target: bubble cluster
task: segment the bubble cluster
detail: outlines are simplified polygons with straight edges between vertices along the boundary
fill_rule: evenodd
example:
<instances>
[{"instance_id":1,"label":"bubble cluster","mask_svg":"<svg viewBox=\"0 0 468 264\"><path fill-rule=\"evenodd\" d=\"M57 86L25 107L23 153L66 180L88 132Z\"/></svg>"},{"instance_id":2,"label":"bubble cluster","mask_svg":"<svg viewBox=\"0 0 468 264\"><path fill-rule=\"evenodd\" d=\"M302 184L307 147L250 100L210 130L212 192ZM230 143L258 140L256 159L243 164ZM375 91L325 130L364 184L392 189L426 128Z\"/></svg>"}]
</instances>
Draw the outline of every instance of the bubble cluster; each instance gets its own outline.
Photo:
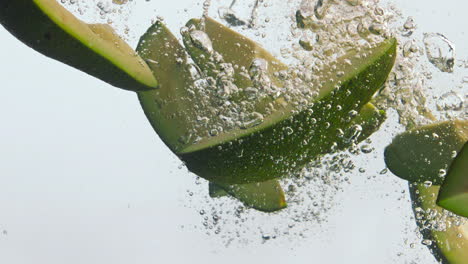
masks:
<instances>
[{"instance_id":1,"label":"bubble cluster","mask_svg":"<svg viewBox=\"0 0 468 264\"><path fill-rule=\"evenodd\" d=\"M454 44L441 33L420 32L417 22L413 17L403 17L396 9L373 0L348 0L344 1L328 0L290 0L291 9L282 11L287 17L290 24L289 32L283 33L286 45L277 45L275 53L283 60L288 62L289 69L272 70L272 62L262 58L254 58L249 65L236 65L222 56L213 46L213 41L201 28L185 27L181 29L182 38L188 40L201 55L205 69L190 59L186 62L194 81L189 88L193 93L196 106L205 110L197 113L192 130L180 140L186 144L192 144L204 137L215 137L227 131L249 129L259 125L284 104L295 104L299 110L313 102L321 85L316 73L351 49L360 50L371 47L392 35L398 38L399 46L396 64L385 85L371 101L380 108L397 111L398 124L408 128L433 122L435 118L443 120L455 117L467 118L466 94L451 90L440 94L429 96L434 79L440 74L453 75L457 69L466 73L457 82L465 88L468 81L468 60L457 59ZM285 190L289 207L277 213L267 215L245 207L238 201L228 196L213 199L208 196L205 184L199 184L187 192L189 202L195 195L203 196L203 202L191 205L199 212L201 225L195 225L209 235L216 236L226 247L233 244L268 243L284 239L297 241L315 232L324 232L329 215L341 201L336 197L359 174L367 175L368 181L380 177L392 177L386 168L372 176L364 164L356 164L356 160L362 155L377 155L376 146L369 140L359 145L353 143L363 129L357 125L350 130L337 129L336 134L351 145L346 152L334 153L312 161L302 171L280 181ZM269 26L276 17L262 14L267 8L267 1L258 0L240 1L233 0L230 5L219 8L215 14L210 13L211 1L204 1L200 14L211 16L217 15L228 26L241 30L260 41L265 38L264 32L275 31ZM86 15L86 10L98 10L98 21L115 24L120 33L128 32L125 17L134 1L94 1L60 0L63 4L79 14ZM465 220L445 211L425 210L419 207L415 209L420 231L431 230L443 230L449 225L463 225ZM421 237L420 243L408 243L412 249L420 244L430 246L434 242ZM268 7L273 10L279 2L272 1ZM349 111L349 118L355 117L359 112ZM285 136L296 132L291 129L285 129ZM399 190L401 197L407 197L409 193ZM429 189L433 184L427 181L424 186ZM337 77L343 76L344 72L335 72ZM316 118L311 118L310 124L317 123ZM438 175L445 177L445 170ZM197 179L198 183L205 181Z\"/></svg>"}]
</instances>

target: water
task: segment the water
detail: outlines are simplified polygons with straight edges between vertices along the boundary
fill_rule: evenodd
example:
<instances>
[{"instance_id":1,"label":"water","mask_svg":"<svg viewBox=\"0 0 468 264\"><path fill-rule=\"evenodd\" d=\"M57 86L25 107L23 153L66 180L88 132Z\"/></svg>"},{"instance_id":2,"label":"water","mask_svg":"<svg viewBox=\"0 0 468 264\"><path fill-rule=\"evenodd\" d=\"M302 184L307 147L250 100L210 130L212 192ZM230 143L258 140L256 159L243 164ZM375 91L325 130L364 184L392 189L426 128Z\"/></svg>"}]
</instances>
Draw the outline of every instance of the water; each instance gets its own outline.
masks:
<instances>
[{"instance_id":1,"label":"water","mask_svg":"<svg viewBox=\"0 0 468 264\"><path fill-rule=\"evenodd\" d=\"M460 95L455 92L452 91L441 95L437 102L437 109L440 111L459 111L463 109L464 102Z\"/></svg>"},{"instance_id":2,"label":"water","mask_svg":"<svg viewBox=\"0 0 468 264\"><path fill-rule=\"evenodd\" d=\"M406 194L399 194L404 190L390 173L378 173L385 170L381 160L381 148L392 135L394 129L411 124L424 124L431 121L421 115L426 105L441 120L463 114L466 108L466 88L455 88L456 85L464 83L464 78L453 75L465 67L465 60L457 66L453 42L439 33L425 33L416 19L401 15L391 8L372 1L301 1L311 7L308 14L304 8L293 9L292 6L300 6L300 0L290 4L291 8L281 10L288 18L266 14L281 3L273 2L269 8L253 2L244 9L237 6L243 1L233 1L231 18L223 16L225 22L265 45L269 45L275 53L293 63L294 68L301 72L300 78L305 82L310 81L321 64L325 64L339 56L348 48L357 45L371 45L379 41L387 34L399 34L400 54L396 67L387 84L374 99L379 106L390 108L391 119L384 130L391 126L390 132L382 130L379 135L359 146L358 151L341 153L328 156L307 166L295 179L284 180L283 186L287 186L289 208L278 214L267 216L244 207L238 202L227 197L216 200L207 197L205 183L189 187L191 191L183 199L182 205L206 211L200 222L190 223L196 231L209 233L211 239L230 247L250 247L259 243L274 244L278 246L300 244L309 237L334 235L331 229L336 228L333 216L343 210L371 218L353 204L346 204L347 196L354 192L354 201L374 199L381 201L389 199L398 204L399 208L389 212L410 213ZM211 124L210 136L218 135L220 128L246 128L260 124L265 115L254 110L250 104L245 107L233 104L231 98L241 91L245 92L246 102L254 101L266 95L271 83L263 74L268 64L257 60L246 72L255 81L253 87L238 87L231 81L233 65L224 65L219 74L210 79L194 68L194 74L201 87L212 90L214 102L220 111L211 117L200 116L199 123L203 125ZM110 19L126 39L138 38L139 34L128 31L122 26L135 5L135 1L130 1L122 7L109 5L100 6L95 4L99 14L96 19L106 22ZM195 45L212 54L208 39L200 33L194 33L192 39ZM92 13L93 8L82 1L67 1L76 12ZM281 20L290 27L283 37L276 38L271 30L281 23L274 20ZM294 19L298 10L308 19L307 26L298 25ZM456 84L452 85L451 79L443 84L444 88L436 82L440 74L451 75ZM415 248L429 242L412 238L414 243L409 243ZM219 9L206 7L204 12L215 17ZM286 79L290 76L288 72L276 73ZM378 169L369 168L370 163L380 164ZM399 248L409 257L414 252ZM410 224L405 237L413 233ZM151 12L153 20L160 10ZM220 4L228 8L230 0ZM359 168L365 168L365 172L359 173ZM441 89L453 90L440 93ZM387 218L395 216L388 212ZM191 141L188 135L184 142ZM194 175L183 175L188 179ZM101 9L108 10L100 14ZM254 10L257 15L251 17ZM175 25L172 31L177 32Z\"/></svg>"}]
</instances>

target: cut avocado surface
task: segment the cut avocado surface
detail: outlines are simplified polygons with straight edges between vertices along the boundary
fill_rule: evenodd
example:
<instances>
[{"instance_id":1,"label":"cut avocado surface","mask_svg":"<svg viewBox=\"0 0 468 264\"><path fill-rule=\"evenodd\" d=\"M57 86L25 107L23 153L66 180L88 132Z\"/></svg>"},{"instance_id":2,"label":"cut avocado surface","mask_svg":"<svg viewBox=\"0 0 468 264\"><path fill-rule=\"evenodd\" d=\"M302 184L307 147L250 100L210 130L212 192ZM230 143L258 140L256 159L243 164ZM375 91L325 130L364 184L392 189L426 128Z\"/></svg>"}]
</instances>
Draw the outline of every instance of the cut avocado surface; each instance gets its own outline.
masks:
<instances>
[{"instance_id":1,"label":"cut avocado surface","mask_svg":"<svg viewBox=\"0 0 468 264\"><path fill-rule=\"evenodd\" d=\"M468 217L468 142L467 142L452 163L449 170L444 182L440 189L438 197L437 204L442 207L461 216Z\"/></svg>"},{"instance_id":2,"label":"cut avocado surface","mask_svg":"<svg viewBox=\"0 0 468 264\"><path fill-rule=\"evenodd\" d=\"M195 81L193 74L194 69L187 62L187 54L177 39L164 24L158 21L148 29L146 33L142 36L136 49L139 55L146 60L155 77L159 80L159 88L154 90L138 92L138 97L141 105L149 121L154 129L166 145L174 152L176 152L184 147L190 136L190 129L202 110L197 103L196 94L192 93L191 88Z\"/></svg>"},{"instance_id":3,"label":"cut avocado surface","mask_svg":"<svg viewBox=\"0 0 468 264\"><path fill-rule=\"evenodd\" d=\"M188 88L193 81L186 63L185 53L175 37L160 23L155 23L141 39L137 51L148 63L158 80L172 79L168 76L179 76L175 81L167 81L167 86L160 82L160 89L139 93L140 102L149 120L162 139L185 163L190 171L208 180L225 184L242 184L267 181L294 172L316 156L332 151L340 139L337 131L347 129L351 123L350 113L354 112L358 113L384 83L394 63L397 43L395 39L388 39L372 48L358 52L351 51L317 73L317 78L321 80L317 98L310 106L300 111L281 97L269 99L274 103L278 103L277 110L265 117L262 123L252 127L235 129L223 132L215 136L207 136L207 130L195 134L190 131L193 122L201 112L210 114L210 110L199 104L198 96L203 96ZM251 64L258 56L281 70L284 66L265 51L259 45L211 19L205 19L204 31L211 41L214 50L219 52L225 60L245 66ZM196 63L199 53L192 47L186 48ZM210 66L206 66L207 61L198 61L200 69L206 68L205 74L210 74ZM188 143L184 138L199 137L198 141ZM170 48L162 55L157 51L159 47ZM249 47L238 51L229 53L235 47ZM235 82L241 83L249 81L241 78ZM198 20L190 20L189 25L196 24ZM338 72L345 73L338 76Z\"/></svg>"},{"instance_id":4,"label":"cut avocado surface","mask_svg":"<svg viewBox=\"0 0 468 264\"><path fill-rule=\"evenodd\" d=\"M108 24L87 24L78 19L55 0L1 0L0 5L0 23L14 36L33 49L49 57L67 64L102 80L114 86L128 90L148 90L156 88L158 84L150 69L128 44L119 37Z\"/></svg>"},{"instance_id":5,"label":"cut avocado surface","mask_svg":"<svg viewBox=\"0 0 468 264\"><path fill-rule=\"evenodd\" d=\"M456 120L437 123L412 129L399 135L393 139L392 143L385 149L385 161L388 167L394 174L403 179L413 182L423 183L429 181L436 185L441 185L444 178L443 172L447 170L453 159L463 146L468 139L468 120Z\"/></svg>"},{"instance_id":6,"label":"cut avocado surface","mask_svg":"<svg viewBox=\"0 0 468 264\"><path fill-rule=\"evenodd\" d=\"M210 194L216 195L217 197L224 196L220 189L226 191L224 192L236 198L248 207L250 207L263 212L272 212L280 210L287 206L283 189L277 180L270 180L265 182L252 183L248 184L234 184L234 185L210 183Z\"/></svg>"},{"instance_id":7,"label":"cut avocado surface","mask_svg":"<svg viewBox=\"0 0 468 264\"><path fill-rule=\"evenodd\" d=\"M231 63L241 70L243 67L246 71L238 70L234 71L234 83L240 87L246 87L253 86L253 82L247 73L252 66L253 61L260 59L268 63L267 71L269 76L274 84L281 86L284 84L273 74L289 68L272 55L259 44L252 40L217 22L210 17L206 17L203 21L200 19L191 19L186 25L187 29L183 37L183 41L184 45L194 61L199 65L200 69L207 74L214 76L219 69L220 65L213 65L209 58L213 56L212 52L216 52L221 55L224 61ZM212 46L212 51L208 51L197 46L190 34L190 30L192 31L204 32L208 36ZM272 99L267 102L272 102ZM265 105L260 104L261 107Z\"/></svg>"},{"instance_id":8,"label":"cut avocado surface","mask_svg":"<svg viewBox=\"0 0 468 264\"><path fill-rule=\"evenodd\" d=\"M432 241L432 244L428 246L436 259L442 263L457 264L465 264L468 259L468 223L466 219L462 220L456 219L447 215L442 208L436 205L437 194L439 191L439 186L435 186L427 187L423 184L414 183L410 185L410 191L413 202L413 207L418 225L424 238ZM437 220L438 224L434 225Z\"/></svg>"}]
</instances>

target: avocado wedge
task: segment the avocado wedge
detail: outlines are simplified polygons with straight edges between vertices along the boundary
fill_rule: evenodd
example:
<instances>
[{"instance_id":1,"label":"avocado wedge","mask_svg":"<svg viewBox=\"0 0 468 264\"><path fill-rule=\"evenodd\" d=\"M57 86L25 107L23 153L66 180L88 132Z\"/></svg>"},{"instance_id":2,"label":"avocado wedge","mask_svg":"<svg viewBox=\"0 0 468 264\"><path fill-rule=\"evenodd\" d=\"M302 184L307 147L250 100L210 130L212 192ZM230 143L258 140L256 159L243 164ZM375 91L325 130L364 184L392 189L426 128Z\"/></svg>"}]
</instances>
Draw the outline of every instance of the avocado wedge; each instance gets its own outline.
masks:
<instances>
[{"instance_id":1,"label":"avocado wedge","mask_svg":"<svg viewBox=\"0 0 468 264\"><path fill-rule=\"evenodd\" d=\"M385 150L385 161L388 167L393 173L402 178L410 181L409 185L416 221L427 245L436 259L441 263L464 264L468 258L468 222L464 219L453 214L436 205L436 200L440 187L436 185L442 183L442 178L438 171L452 162L454 155L462 149L467 139L467 121L453 120L414 128L397 136Z\"/></svg>"},{"instance_id":2,"label":"avocado wedge","mask_svg":"<svg viewBox=\"0 0 468 264\"><path fill-rule=\"evenodd\" d=\"M140 40L137 51L148 63L158 80L169 80L166 85L160 82L160 89L139 93L140 102L149 120L162 139L185 163L190 171L208 180L221 184L241 184L261 182L284 176L299 169L316 156L333 151L339 139L338 129L348 129L353 118L352 112L358 113L384 83L394 63L396 47L396 39L389 39L367 50L351 51L317 73L317 98L308 106L300 110L293 104L281 97L267 97L257 105L260 109L269 103L275 104L275 111L265 117L261 123L255 126L246 128L235 128L210 137L204 128L193 129L193 122L200 116L207 116L212 119L217 118L208 105L200 105L199 97L204 95L188 84L195 82L190 73L185 52L176 39L161 23L155 23ZM199 20L190 20L188 26L204 32L211 41L213 50L219 53L225 61L230 62L239 69L244 69L259 57L270 65L271 80L279 85L282 81L275 78L275 71L285 69L283 65L257 44L211 19L206 18L203 27L197 24ZM203 61L203 52L212 52L208 49L202 49L189 43L187 49L192 58L198 65L202 74L210 75L217 71L216 64L210 66L208 61ZM244 74L235 72L234 79L235 84L249 83ZM240 48L231 54L229 49ZM165 53L157 52L164 47Z\"/></svg>"},{"instance_id":3,"label":"avocado wedge","mask_svg":"<svg viewBox=\"0 0 468 264\"><path fill-rule=\"evenodd\" d=\"M159 81L159 88L151 91L141 91L137 93L141 105L146 115L152 126L165 144L175 153L181 149L197 135L196 131L193 131L193 125L197 120L199 115L203 115L203 110L202 106L197 105L198 100L197 97L201 96L194 87L196 80L194 74L197 74L197 70L194 65L189 64L185 50L174 35L170 31L162 22L156 21L140 39L136 49L138 53L148 64L154 75Z\"/></svg>"},{"instance_id":4,"label":"avocado wedge","mask_svg":"<svg viewBox=\"0 0 468 264\"><path fill-rule=\"evenodd\" d=\"M178 152L179 156L184 160L189 170L210 180L227 183L247 183L263 181L284 176L295 171L319 154L330 153L337 139L337 129L346 129L350 123L349 113L353 111L359 112L362 107L383 84L394 63L396 44L395 39L389 39L370 49L363 52L368 56L360 56L356 51L351 51L345 56L340 58L317 73L320 85L319 95L313 104L301 111L297 111L293 105L287 103L281 108L264 119L263 123L251 128L232 131L213 137L205 137L195 144L190 145ZM205 31L212 41L214 51L217 46L229 45L241 47L247 46L240 37L228 36L238 34L208 19L205 22ZM243 58L251 56L252 52L246 54L239 50L236 55ZM258 45L254 54L262 53ZM337 76L337 72L344 72L343 76ZM282 66L272 61L272 65ZM346 65L345 60L352 62ZM241 61L245 65L249 64Z\"/></svg>"},{"instance_id":5,"label":"avocado wedge","mask_svg":"<svg viewBox=\"0 0 468 264\"><path fill-rule=\"evenodd\" d=\"M444 182L439 192L438 196L437 205L457 214L464 217L468 217L468 142L467 142L452 163L449 170Z\"/></svg>"},{"instance_id":6,"label":"avocado wedge","mask_svg":"<svg viewBox=\"0 0 468 264\"><path fill-rule=\"evenodd\" d=\"M232 185L222 184L210 183L209 187L210 191L210 195L216 195L217 197L224 196L224 194L228 194L236 198L246 206L264 212L272 212L280 210L287 206L283 189L277 180L268 180L270 181L256 183L244 184L236 184Z\"/></svg>"},{"instance_id":7,"label":"avocado wedge","mask_svg":"<svg viewBox=\"0 0 468 264\"><path fill-rule=\"evenodd\" d=\"M436 205L436 200L439 190L439 186L435 186L427 187L423 184L414 183L410 185L410 192L413 203L413 208L417 222L424 239L431 241L428 246L434 256L440 263L449 264L465 264L468 259L468 221L448 215L442 208Z\"/></svg>"},{"instance_id":8,"label":"avocado wedge","mask_svg":"<svg viewBox=\"0 0 468 264\"><path fill-rule=\"evenodd\" d=\"M444 177L442 172L447 170L451 163L454 157L461 149L468 139L468 120L455 120L442 122L415 128L401 134L394 138L392 142L385 150L385 161L389 169L397 176L410 182L414 182L423 183L429 181L436 185L442 185Z\"/></svg>"},{"instance_id":9,"label":"avocado wedge","mask_svg":"<svg viewBox=\"0 0 468 264\"><path fill-rule=\"evenodd\" d=\"M119 88L135 91L142 90L150 90L156 88L158 84L151 71L146 64L125 41L118 36L108 24L87 24L78 19L55 0L1 0L0 5L0 23L14 36L33 49L49 57L62 62L89 74Z\"/></svg>"}]
</instances>

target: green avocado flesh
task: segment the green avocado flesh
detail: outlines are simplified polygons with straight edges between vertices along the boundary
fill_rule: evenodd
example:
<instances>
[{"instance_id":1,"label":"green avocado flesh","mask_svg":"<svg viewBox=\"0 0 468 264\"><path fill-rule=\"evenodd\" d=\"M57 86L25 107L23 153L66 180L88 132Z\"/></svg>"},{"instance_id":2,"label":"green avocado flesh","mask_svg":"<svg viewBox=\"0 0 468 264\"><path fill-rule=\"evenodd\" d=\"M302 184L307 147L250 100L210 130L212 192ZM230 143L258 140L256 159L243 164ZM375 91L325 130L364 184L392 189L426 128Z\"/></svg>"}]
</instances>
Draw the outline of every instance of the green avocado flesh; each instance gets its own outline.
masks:
<instances>
[{"instance_id":1,"label":"green avocado flesh","mask_svg":"<svg viewBox=\"0 0 468 264\"><path fill-rule=\"evenodd\" d=\"M441 177L440 170L447 170L454 157L462 148L465 143L468 139L468 120L455 120L453 121L447 121L416 128L403 133L394 138L391 144L385 150L385 161L389 169L397 176L408 181L421 183L429 181L436 185L441 185L443 181L443 172Z\"/></svg>"},{"instance_id":2,"label":"green avocado flesh","mask_svg":"<svg viewBox=\"0 0 468 264\"><path fill-rule=\"evenodd\" d=\"M81 21L54 0L1 0L0 5L0 23L14 36L33 49L49 57L67 64L102 80L114 86L128 90L148 90L156 88L158 84L151 71L144 61L138 56L132 48L115 33L111 27L106 24L87 24Z\"/></svg>"},{"instance_id":3,"label":"green avocado flesh","mask_svg":"<svg viewBox=\"0 0 468 264\"><path fill-rule=\"evenodd\" d=\"M455 159L452 163L449 170L444 182L440 189L438 197L437 204L442 207L461 216L468 217L468 143L466 143Z\"/></svg>"},{"instance_id":4,"label":"green avocado flesh","mask_svg":"<svg viewBox=\"0 0 468 264\"><path fill-rule=\"evenodd\" d=\"M386 40L372 48L358 52L352 50L317 73L317 79L323 80L316 101L304 110L297 111L295 105L289 104L281 97L269 100L277 104L276 111L265 117L263 122L256 126L243 129L240 128L220 133L215 136L209 136L207 131L202 131L195 135L202 139L195 142L184 140L193 136L190 131L194 121L200 116L214 115L197 99L201 95L188 88L194 81L185 50L165 26L160 21L150 28L140 40L137 50L140 56L144 58L161 84L158 90L139 92L139 99L146 114L153 127L167 146L184 161L190 171L204 178L219 184L242 184L266 181L284 176L296 171L318 155L325 154L337 149L342 141L338 131L349 129L355 116L351 112L358 113L384 83L395 61L396 39ZM221 54L225 61L230 61L242 68L251 64L254 59L260 57L271 64L270 71L281 70L285 67L254 42L210 19L206 19L203 28L213 45L213 49ZM205 74L216 71L216 66L203 61L202 50L191 47L188 41L184 42L191 57ZM240 73L235 79L236 85L250 82ZM198 20L192 20L187 24L197 26ZM274 83L280 81L272 77ZM261 107L266 102L259 102ZM336 74L343 71L343 75Z\"/></svg>"},{"instance_id":5,"label":"green avocado flesh","mask_svg":"<svg viewBox=\"0 0 468 264\"><path fill-rule=\"evenodd\" d=\"M446 212L440 207L436 205L436 198L439 191L439 186L435 186L427 187L422 184L414 183L410 185L410 191L413 202L413 208L418 225L424 238L433 241L429 248L436 259L442 263L459 264L466 264L468 259L468 222L464 221L457 225L459 221L450 216L446 216ZM433 219L440 219L436 222L444 222L437 227L429 227L434 222Z\"/></svg>"},{"instance_id":6,"label":"green avocado flesh","mask_svg":"<svg viewBox=\"0 0 468 264\"><path fill-rule=\"evenodd\" d=\"M280 210L287 206L284 193L282 188L277 180L268 180L270 181L256 183L244 184L238 184L232 185L211 183L209 184L210 196L214 198L230 195L238 199L245 205L254 209L265 212L272 212Z\"/></svg>"}]
</instances>

